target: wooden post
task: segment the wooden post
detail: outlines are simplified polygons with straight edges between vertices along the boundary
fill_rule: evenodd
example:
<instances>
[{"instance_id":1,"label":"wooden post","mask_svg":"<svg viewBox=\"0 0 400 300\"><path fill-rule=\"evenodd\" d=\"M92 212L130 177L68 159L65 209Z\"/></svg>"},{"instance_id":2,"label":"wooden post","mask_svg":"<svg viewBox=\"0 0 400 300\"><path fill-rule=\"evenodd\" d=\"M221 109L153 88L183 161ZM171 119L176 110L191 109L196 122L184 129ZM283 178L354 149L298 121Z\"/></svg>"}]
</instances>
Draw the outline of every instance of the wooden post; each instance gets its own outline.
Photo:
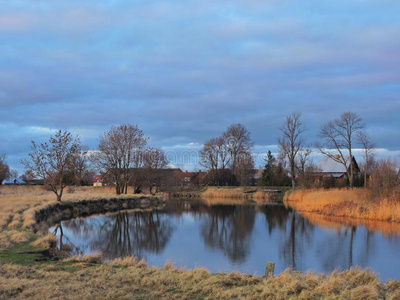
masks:
<instances>
[{"instance_id":1,"label":"wooden post","mask_svg":"<svg viewBox=\"0 0 400 300\"><path fill-rule=\"evenodd\" d=\"M269 262L267 262L266 265L266 270L265 275L266 277L270 277L274 276L274 271L275 263Z\"/></svg>"}]
</instances>

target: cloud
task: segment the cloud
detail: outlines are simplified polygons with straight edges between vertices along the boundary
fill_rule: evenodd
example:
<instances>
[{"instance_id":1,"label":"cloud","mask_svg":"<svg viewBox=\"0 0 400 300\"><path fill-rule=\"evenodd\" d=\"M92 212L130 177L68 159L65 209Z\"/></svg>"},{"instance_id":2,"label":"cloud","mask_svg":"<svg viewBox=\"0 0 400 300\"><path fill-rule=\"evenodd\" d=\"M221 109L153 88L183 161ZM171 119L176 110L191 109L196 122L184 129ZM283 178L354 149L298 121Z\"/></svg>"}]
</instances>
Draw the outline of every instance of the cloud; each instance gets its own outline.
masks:
<instances>
[{"instance_id":1,"label":"cloud","mask_svg":"<svg viewBox=\"0 0 400 300\"><path fill-rule=\"evenodd\" d=\"M226 1L100 1L86 0L60 2L38 1L3 1L0 16L0 153L28 153L30 139L43 140L48 134L44 131L32 132L32 128L60 128L80 135L90 148L96 148L98 136L112 125L127 123L138 124L151 138L151 145L169 147L180 145L195 148L211 137L217 136L233 123L242 122L250 131L256 145L274 145L279 134L279 126L289 113L301 111L308 127L306 135L309 144L317 139L319 128L322 124L348 110L354 111L362 116L366 122L368 131L378 146L393 151L400 149L398 125L400 86L398 79L400 42L397 38L400 32L399 1L326 1L314 0L301 3L290 1Z\"/></svg>"}]
</instances>

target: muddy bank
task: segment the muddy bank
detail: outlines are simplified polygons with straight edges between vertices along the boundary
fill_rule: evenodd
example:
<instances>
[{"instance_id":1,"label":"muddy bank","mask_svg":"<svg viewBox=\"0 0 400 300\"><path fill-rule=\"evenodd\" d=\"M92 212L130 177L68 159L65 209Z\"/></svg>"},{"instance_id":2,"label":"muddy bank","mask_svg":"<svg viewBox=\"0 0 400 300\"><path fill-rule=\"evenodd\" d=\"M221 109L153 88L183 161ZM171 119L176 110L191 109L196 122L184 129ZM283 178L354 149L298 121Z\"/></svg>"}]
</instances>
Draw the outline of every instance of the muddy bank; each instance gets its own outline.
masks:
<instances>
[{"instance_id":1,"label":"muddy bank","mask_svg":"<svg viewBox=\"0 0 400 300\"><path fill-rule=\"evenodd\" d=\"M49 205L41 209L37 210L34 214L35 223L28 228L31 229L35 232L42 230L61 221L81 217L109 212L113 212L128 209L158 209L163 207L165 200L159 198L143 196L138 198L129 198L123 199L119 198L96 200L86 200L75 202L60 202Z\"/></svg>"}]
</instances>

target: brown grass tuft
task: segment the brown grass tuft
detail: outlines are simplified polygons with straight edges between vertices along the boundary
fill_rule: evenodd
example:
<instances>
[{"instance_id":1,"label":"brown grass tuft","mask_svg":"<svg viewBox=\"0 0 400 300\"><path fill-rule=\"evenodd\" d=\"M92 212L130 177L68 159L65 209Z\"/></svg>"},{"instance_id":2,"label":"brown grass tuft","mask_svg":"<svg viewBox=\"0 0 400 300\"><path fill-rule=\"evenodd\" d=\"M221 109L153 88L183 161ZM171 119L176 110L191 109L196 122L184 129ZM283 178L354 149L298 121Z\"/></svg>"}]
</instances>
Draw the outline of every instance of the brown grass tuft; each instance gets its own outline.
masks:
<instances>
[{"instance_id":1,"label":"brown grass tuft","mask_svg":"<svg viewBox=\"0 0 400 300\"><path fill-rule=\"evenodd\" d=\"M26 232L15 230L0 230L0 251L6 250L14 243L24 243L29 241L30 237Z\"/></svg>"},{"instance_id":2,"label":"brown grass tuft","mask_svg":"<svg viewBox=\"0 0 400 300\"><path fill-rule=\"evenodd\" d=\"M50 248L55 248L57 245L57 237L54 235L50 233L38 239L32 244L37 247L49 249Z\"/></svg>"},{"instance_id":3,"label":"brown grass tuft","mask_svg":"<svg viewBox=\"0 0 400 300\"><path fill-rule=\"evenodd\" d=\"M102 253L99 253L95 254L88 254L86 255L78 254L68 258L64 259L64 261L73 262L81 262L93 264L101 264L103 261L103 255Z\"/></svg>"},{"instance_id":4,"label":"brown grass tuft","mask_svg":"<svg viewBox=\"0 0 400 300\"><path fill-rule=\"evenodd\" d=\"M134 256L125 256L127 257L119 258L114 258L116 259L106 261L105 263L110 265L121 266L134 266L139 268L146 267L147 267L148 263L143 259L139 259L138 257Z\"/></svg>"}]
</instances>

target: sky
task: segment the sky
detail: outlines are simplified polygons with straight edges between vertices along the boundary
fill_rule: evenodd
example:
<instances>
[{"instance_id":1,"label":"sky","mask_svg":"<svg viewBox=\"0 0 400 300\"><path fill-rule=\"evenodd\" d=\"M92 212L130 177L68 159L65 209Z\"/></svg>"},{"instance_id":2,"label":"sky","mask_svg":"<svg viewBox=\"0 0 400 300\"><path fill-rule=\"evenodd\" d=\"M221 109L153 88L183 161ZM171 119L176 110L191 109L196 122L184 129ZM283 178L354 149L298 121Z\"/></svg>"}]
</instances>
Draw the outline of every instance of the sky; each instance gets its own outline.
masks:
<instances>
[{"instance_id":1,"label":"sky","mask_svg":"<svg viewBox=\"0 0 400 300\"><path fill-rule=\"evenodd\" d=\"M280 126L287 115L300 111L308 128L305 135L309 143L317 142L320 126L347 111L353 111L361 116L372 139L377 145L381 156L400 157L400 2L396 0L312 0L304 1L274 0L130 0L122 1L68 0L0 0L0 154L5 153L12 168L23 171L19 161L28 155L31 140L43 142L58 129L67 130L79 136L90 149L96 149L99 135L114 125L129 123L136 124L150 137L149 144L166 150L174 165L192 170L199 166L190 158L186 161L182 154L192 157L207 139L218 136L232 123L242 123L251 133L256 153L275 150Z\"/></svg>"}]
</instances>

